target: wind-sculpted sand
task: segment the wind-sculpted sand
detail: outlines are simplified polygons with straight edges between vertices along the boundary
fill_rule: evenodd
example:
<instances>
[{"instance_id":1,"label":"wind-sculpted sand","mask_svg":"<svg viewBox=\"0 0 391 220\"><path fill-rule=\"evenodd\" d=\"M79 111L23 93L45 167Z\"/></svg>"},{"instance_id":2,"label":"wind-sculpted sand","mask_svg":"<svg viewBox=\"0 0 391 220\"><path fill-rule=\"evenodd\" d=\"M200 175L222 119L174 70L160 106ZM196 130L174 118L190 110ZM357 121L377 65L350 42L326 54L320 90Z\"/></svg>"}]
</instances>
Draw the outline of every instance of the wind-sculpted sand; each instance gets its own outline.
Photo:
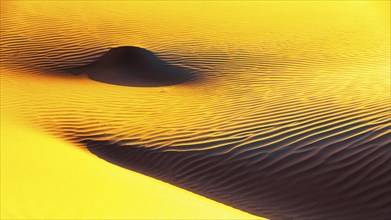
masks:
<instances>
[{"instance_id":1,"label":"wind-sculpted sand","mask_svg":"<svg viewBox=\"0 0 391 220\"><path fill-rule=\"evenodd\" d=\"M6 113L41 132L72 144L111 163L155 178L257 216L275 219L342 219L391 219L390 108L390 2L272 2L142 3L122 2L118 3L10 2L2 3L1 26L1 99Z\"/></svg>"}]
</instances>

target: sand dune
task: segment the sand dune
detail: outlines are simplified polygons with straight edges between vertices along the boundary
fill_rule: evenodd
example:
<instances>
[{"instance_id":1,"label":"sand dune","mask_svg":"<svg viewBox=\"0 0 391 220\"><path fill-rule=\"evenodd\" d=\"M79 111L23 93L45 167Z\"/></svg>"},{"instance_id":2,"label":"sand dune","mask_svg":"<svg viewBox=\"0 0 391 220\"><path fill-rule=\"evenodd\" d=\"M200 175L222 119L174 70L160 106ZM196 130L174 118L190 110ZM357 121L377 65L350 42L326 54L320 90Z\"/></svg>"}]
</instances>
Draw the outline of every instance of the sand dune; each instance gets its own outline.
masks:
<instances>
[{"instance_id":1,"label":"sand dune","mask_svg":"<svg viewBox=\"0 0 391 220\"><path fill-rule=\"evenodd\" d=\"M1 26L1 91L2 111L22 126L32 126L39 133L85 151L92 157L97 156L111 163L99 160L108 166L115 164L166 182L251 214L274 219L341 219L390 219L390 156L390 2L352 1L334 2L210 2L206 3L140 2L109 3L105 2L11 2L2 3ZM43 170L38 175L48 179L52 177ZM25 207L6 207L22 213ZM68 161L83 167L83 160ZM231 218L248 218L245 212ZM120 177L112 177L112 182L123 181ZM23 186L23 182L16 178L15 185ZM13 181L1 179L9 185ZM149 203L138 198L145 206Z\"/></svg>"},{"instance_id":2,"label":"sand dune","mask_svg":"<svg viewBox=\"0 0 391 220\"><path fill-rule=\"evenodd\" d=\"M78 149L70 144L27 126L15 125L15 119L5 112L1 112L8 116L7 118L2 117L1 129L1 219L160 219L164 218L169 219L262 219L176 187L131 171L102 162L100 159Z\"/></svg>"}]
</instances>

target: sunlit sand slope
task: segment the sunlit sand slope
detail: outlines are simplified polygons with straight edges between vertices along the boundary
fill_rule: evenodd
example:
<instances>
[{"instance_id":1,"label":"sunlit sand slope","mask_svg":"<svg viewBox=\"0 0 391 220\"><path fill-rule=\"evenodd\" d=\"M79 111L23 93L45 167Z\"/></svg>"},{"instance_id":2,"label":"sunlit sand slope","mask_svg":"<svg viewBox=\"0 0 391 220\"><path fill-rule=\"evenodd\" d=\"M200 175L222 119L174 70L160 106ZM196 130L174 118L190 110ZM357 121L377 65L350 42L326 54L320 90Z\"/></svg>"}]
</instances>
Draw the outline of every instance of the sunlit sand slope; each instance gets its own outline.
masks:
<instances>
[{"instance_id":1,"label":"sunlit sand slope","mask_svg":"<svg viewBox=\"0 0 391 220\"><path fill-rule=\"evenodd\" d=\"M21 123L41 129L60 143L72 144L112 163L156 178L252 214L275 219L390 219L390 137L390 2L355 1L309 2L210 2L204 3L152 2L148 3L68 2L46 2L2 2L1 27L1 61L2 103ZM157 76L160 67L149 71L147 67L154 60L179 70L178 75L189 72L192 77L163 84ZM123 46L133 46L150 51L145 66L135 66L140 56L126 55L113 56L115 61L106 62L110 49ZM125 59L124 69L136 69L139 73L116 68ZM84 161L80 159L69 161L83 167ZM133 81L134 76L149 83ZM54 150L50 155L56 157Z\"/></svg>"},{"instance_id":2,"label":"sunlit sand slope","mask_svg":"<svg viewBox=\"0 0 391 220\"><path fill-rule=\"evenodd\" d=\"M99 159L79 150L69 144L26 127L12 125L10 121L1 123L1 219L212 219L261 219L256 217L154 179L105 163Z\"/></svg>"}]
</instances>

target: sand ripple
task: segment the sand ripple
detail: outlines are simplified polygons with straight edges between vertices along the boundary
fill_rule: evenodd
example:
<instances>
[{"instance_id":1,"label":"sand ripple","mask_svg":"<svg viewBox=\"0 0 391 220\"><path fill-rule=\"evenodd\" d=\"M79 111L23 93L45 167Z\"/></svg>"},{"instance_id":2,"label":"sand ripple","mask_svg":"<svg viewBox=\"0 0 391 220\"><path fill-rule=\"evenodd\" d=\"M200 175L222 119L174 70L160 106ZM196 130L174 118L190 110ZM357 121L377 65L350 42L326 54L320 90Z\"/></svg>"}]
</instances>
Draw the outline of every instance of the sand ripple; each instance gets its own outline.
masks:
<instances>
[{"instance_id":1,"label":"sand ripple","mask_svg":"<svg viewBox=\"0 0 391 220\"><path fill-rule=\"evenodd\" d=\"M1 39L2 87L2 101L14 107L16 115L40 129L88 150L107 161L157 178L256 215L277 219L389 219L391 199L390 136L390 49L389 12L371 2L349 2L296 2L280 4L268 2L238 3L132 3L106 4L102 2L74 3L7 2L1 18ZM120 46L135 46L148 49L169 65L192 70L203 75L197 80L155 87L124 87L93 81L79 72L80 68L93 63L109 50Z\"/></svg>"}]
</instances>

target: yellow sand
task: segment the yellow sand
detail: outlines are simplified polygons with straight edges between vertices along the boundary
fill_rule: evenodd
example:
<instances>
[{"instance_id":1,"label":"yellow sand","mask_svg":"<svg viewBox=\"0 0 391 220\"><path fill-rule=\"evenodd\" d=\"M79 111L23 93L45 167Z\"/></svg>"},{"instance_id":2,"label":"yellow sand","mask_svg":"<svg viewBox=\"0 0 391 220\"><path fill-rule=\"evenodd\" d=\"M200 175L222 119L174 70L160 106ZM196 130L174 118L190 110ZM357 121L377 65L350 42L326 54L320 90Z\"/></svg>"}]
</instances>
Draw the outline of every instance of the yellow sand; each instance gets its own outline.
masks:
<instances>
[{"instance_id":1,"label":"yellow sand","mask_svg":"<svg viewBox=\"0 0 391 220\"><path fill-rule=\"evenodd\" d=\"M88 55L77 53L119 46L138 46L162 53L169 51L180 58L188 56L193 63L217 68L218 64L233 65L229 57L239 58L239 67L233 66L233 73L223 71L209 74L226 74L232 78L223 78L223 83L211 77L203 83L160 88L129 88L103 84L84 78L57 76L37 71L8 69L4 65L1 72L1 218L36 219L72 218L111 219L115 218L186 219L255 219L256 217L157 180L114 166L79 148L67 140L75 131L96 134L102 131L116 137L129 135L147 146L151 140L163 146L194 144L192 139L200 133L218 131L237 120L248 118L250 123L255 109L263 114L256 117L262 122L269 123L270 116L284 116L287 121L291 115L285 115L286 107L298 115L309 109L314 117L330 106L341 112L349 110L364 111L370 106L382 110L389 105L390 92L389 66L389 2L320 1L260 2L191 3L165 2L97 2L1 1L2 54L11 54L9 58L34 66L55 64L59 66L77 63ZM262 80L251 81L247 73L263 75ZM237 91L238 97L227 100L226 95L235 96ZM250 103L243 108L239 103ZM226 102L236 100L238 105ZM186 131L194 132L187 136Z\"/></svg>"},{"instance_id":2,"label":"yellow sand","mask_svg":"<svg viewBox=\"0 0 391 220\"><path fill-rule=\"evenodd\" d=\"M203 197L154 179L116 166L105 162L94 156L82 151L67 143L36 131L27 127L12 125L9 120L2 118L1 131L1 219L81 219L85 218L94 219L141 219L145 218L150 219L260 219L253 216Z\"/></svg>"}]
</instances>

